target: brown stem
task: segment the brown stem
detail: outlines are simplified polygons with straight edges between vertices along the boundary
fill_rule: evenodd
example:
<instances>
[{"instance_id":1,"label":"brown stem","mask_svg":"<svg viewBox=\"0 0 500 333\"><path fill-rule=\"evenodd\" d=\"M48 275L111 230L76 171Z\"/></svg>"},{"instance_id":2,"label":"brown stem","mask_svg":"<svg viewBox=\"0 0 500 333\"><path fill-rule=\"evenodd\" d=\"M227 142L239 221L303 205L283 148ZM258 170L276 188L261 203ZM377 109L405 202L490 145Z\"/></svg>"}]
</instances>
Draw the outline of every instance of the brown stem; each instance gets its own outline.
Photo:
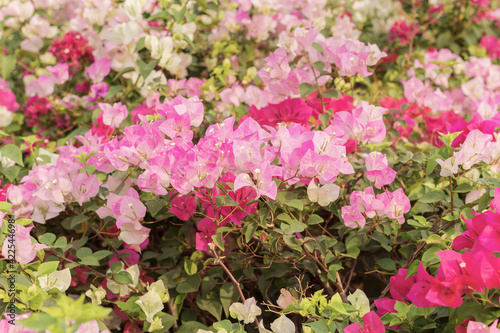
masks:
<instances>
[{"instance_id":1,"label":"brown stem","mask_svg":"<svg viewBox=\"0 0 500 333\"><path fill-rule=\"evenodd\" d=\"M237 289L242 301L245 302L246 300L238 282L233 275L226 266L221 260L217 253L214 249L211 249L211 250L213 254L216 259L217 264L221 266L223 269L228 275ZM259 324L257 318L255 318L255 322L257 326L259 328Z\"/></svg>"}]
</instances>

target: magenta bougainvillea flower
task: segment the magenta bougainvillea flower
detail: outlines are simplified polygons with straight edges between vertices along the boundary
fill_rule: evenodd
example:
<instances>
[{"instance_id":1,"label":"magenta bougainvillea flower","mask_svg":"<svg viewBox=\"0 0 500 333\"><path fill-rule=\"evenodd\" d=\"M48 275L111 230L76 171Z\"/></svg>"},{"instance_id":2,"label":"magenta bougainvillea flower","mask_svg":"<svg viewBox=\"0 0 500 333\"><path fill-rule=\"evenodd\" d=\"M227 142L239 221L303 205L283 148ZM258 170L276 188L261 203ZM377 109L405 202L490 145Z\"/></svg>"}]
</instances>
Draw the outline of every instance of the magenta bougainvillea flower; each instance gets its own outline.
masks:
<instances>
[{"instance_id":1,"label":"magenta bougainvillea flower","mask_svg":"<svg viewBox=\"0 0 500 333\"><path fill-rule=\"evenodd\" d=\"M352 324L348 326L344 329L344 332L349 333L385 333L385 328L379 316L375 312L371 311L363 315L363 327L357 323Z\"/></svg>"}]
</instances>

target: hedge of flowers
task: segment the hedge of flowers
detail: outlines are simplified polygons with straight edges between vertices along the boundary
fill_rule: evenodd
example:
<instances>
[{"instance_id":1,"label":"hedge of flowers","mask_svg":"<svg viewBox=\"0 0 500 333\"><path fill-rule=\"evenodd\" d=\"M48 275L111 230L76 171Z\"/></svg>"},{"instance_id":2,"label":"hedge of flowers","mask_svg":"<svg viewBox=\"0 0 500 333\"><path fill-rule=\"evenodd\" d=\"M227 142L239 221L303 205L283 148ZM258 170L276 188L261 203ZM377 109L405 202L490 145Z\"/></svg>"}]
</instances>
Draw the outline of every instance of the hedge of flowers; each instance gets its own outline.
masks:
<instances>
[{"instance_id":1,"label":"hedge of flowers","mask_svg":"<svg viewBox=\"0 0 500 333\"><path fill-rule=\"evenodd\" d=\"M1 332L103 333L108 332L252 333L403 332L500 332L500 117L500 2L493 0L84 0L0 0L0 247Z\"/></svg>"}]
</instances>

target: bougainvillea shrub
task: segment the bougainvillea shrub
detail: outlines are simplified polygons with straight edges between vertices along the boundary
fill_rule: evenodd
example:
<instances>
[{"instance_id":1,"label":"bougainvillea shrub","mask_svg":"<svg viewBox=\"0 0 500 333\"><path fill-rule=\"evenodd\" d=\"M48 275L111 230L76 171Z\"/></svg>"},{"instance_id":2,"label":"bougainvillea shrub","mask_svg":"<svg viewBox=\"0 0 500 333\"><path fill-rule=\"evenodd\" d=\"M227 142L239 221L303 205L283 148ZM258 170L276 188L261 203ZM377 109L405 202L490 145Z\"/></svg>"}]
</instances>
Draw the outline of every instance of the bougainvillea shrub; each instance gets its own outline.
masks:
<instances>
[{"instance_id":1,"label":"bougainvillea shrub","mask_svg":"<svg viewBox=\"0 0 500 333\"><path fill-rule=\"evenodd\" d=\"M0 0L0 247L1 332L145 332L216 333L439 332L500 332L500 141L500 2L493 0L335 0L124 0Z\"/></svg>"}]
</instances>

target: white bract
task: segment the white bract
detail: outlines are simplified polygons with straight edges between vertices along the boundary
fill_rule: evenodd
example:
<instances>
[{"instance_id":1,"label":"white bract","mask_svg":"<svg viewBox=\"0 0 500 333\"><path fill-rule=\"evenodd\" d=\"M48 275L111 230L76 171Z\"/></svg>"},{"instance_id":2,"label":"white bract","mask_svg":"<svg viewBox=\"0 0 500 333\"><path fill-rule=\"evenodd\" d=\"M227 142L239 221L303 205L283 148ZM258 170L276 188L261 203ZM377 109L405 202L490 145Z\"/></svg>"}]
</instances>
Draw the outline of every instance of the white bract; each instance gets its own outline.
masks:
<instances>
[{"instance_id":1,"label":"white bract","mask_svg":"<svg viewBox=\"0 0 500 333\"><path fill-rule=\"evenodd\" d=\"M125 284L121 284L111 279L107 279L107 288L112 292L119 295L121 297L122 297L128 294L130 290L128 286ZM140 273L139 269L137 265L134 265L129 267L124 271L127 271L131 276L133 281L132 286L136 286L137 285ZM110 270L108 270L109 274Z\"/></svg>"},{"instance_id":2,"label":"white bract","mask_svg":"<svg viewBox=\"0 0 500 333\"><path fill-rule=\"evenodd\" d=\"M97 289L94 285L90 284L91 289L86 291L85 295L89 297L94 305L101 305L102 301L105 297L106 296L106 292L100 285Z\"/></svg>"},{"instance_id":3,"label":"white bract","mask_svg":"<svg viewBox=\"0 0 500 333\"><path fill-rule=\"evenodd\" d=\"M293 322L288 318L284 315L282 315L272 323L271 326L273 333L295 333L295 326Z\"/></svg>"},{"instance_id":4,"label":"white bract","mask_svg":"<svg viewBox=\"0 0 500 333\"><path fill-rule=\"evenodd\" d=\"M244 304L238 302L231 305L229 309L231 317L238 319L239 321L243 321L246 324L250 323L254 321L256 317L262 313L261 309L256 305L256 301L254 297L245 300Z\"/></svg>"},{"instance_id":5,"label":"white bract","mask_svg":"<svg viewBox=\"0 0 500 333\"><path fill-rule=\"evenodd\" d=\"M370 307L369 300L365 293L360 289L357 289L354 293L347 296L348 301L350 302L352 306L359 310L359 316L361 317L370 312Z\"/></svg>"},{"instance_id":6,"label":"white bract","mask_svg":"<svg viewBox=\"0 0 500 333\"><path fill-rule=\"evenodd\" d=\"M334 184L328 184L321 187L321 188L317 186L313 179L309 184L307 191L309 200L312 202L317 202L321 206L326 206L337 199L339 197L339 193L340 187Z\"/></svg>"},{"instance_id":7,"label":"white bract","mask_svg":"<svg viewBox=\"0 0 500 333\"><path fill-rule=\"evenodd\" d=\"M56 271L50 274L39 277L38 280L43 291L50 291L53 287L64 293L69 287L71 283L71 277L70 268L65 269L60 271Z\"/></svg>"},{"instance_id":8,"label":"white bract","mask_svg":"<svg viewBox=\"0 0 500 333\"><path fill-rule=\"evenodd\" d=\"M14 116L14 113L10 111L4 106L0 106L0 128L3 127L5 127L11 124Z\"/></svg>"},{"instance_id":9,"label":"white bract","mask_svg":"<svg viewBox=\"0 0 500 333\"><path fill-rule=\"evenodd\" d=\"M153 323L153 318L155 314L161 311L164 307L161 298L157 293L153 291L149 291L149 292L139 298L135 303L139 305L147 317L146 319L149 323Z\"/></svg>"}]
</instances>

